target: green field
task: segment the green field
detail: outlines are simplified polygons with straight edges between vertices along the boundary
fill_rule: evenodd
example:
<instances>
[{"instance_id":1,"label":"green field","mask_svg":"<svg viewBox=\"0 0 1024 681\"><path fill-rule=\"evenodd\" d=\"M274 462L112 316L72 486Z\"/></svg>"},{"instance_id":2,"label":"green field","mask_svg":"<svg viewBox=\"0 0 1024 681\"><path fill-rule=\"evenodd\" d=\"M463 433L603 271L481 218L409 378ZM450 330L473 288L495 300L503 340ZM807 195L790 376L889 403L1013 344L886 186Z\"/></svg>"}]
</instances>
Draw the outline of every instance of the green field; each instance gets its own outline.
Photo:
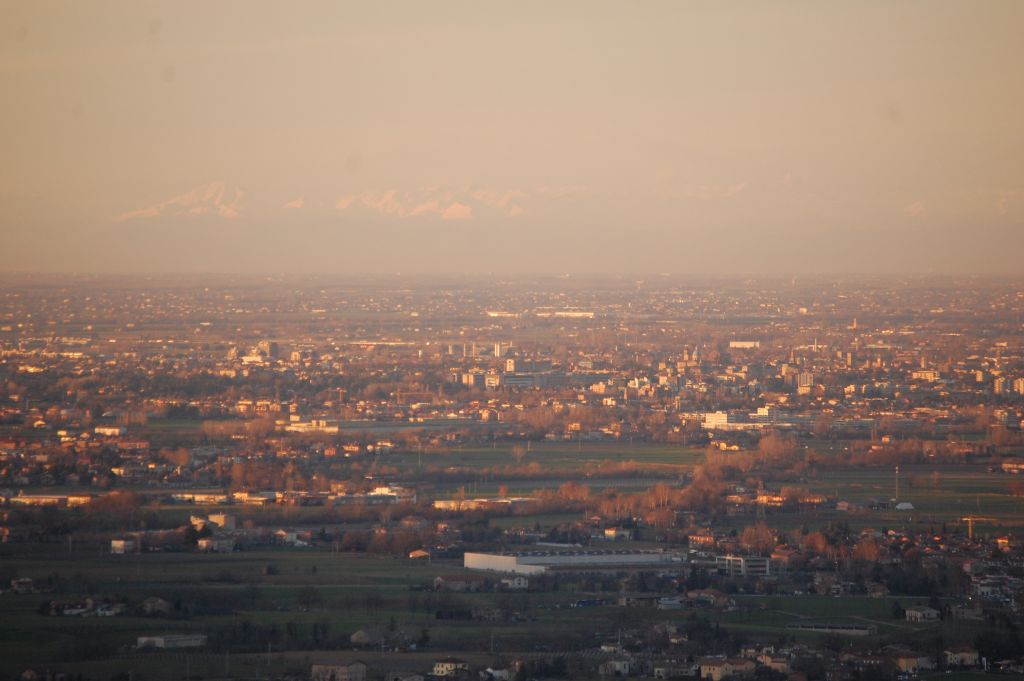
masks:
<instances>
[{"instance_id":1,"label":"green field","mask_svg":"<svg viewBox=\"0 0 1024 681\"><path fill-rule=\"evenodd\" d=\"M10 673L34 665L80 657L82 639L109 654L127 655L137 636L158 633L197 631L209 633L225 626L250 622L284 631L288 626L309 628L315 623L344 638L362 627L387 625L393 618L407 627L434 627L435 621L421 608L411 611L409 585L428 585L437 574L461 570L456 564L431 565L409 561L321 551L272 550L226 554L149 554L122 556L53 555L33 558L6 557L2 565L5 575L33 578L40 585L50 578L58 586L54 593L0 595L0 671ZM135 604L151 596L215 607L221 612L178 618L128 616L80 618L39 614L40 605L53 600L72 600L90 594L115 597ZM303 601L303 588L314 587L317 601L306 606Z\"/></svg>"},{"instance_id":2,"label":"green field","mask_svg":"<svg viewBox=\"0 0 1024 681\"><path fill-rule=\"evenodd\" d=\"M307 635L315 626L329 632L325 650L351 650L347 637L359 629L429 631L429 650L490 650L528 654L544 642L563 641L570 647L584 647L622 627L649 628L660 622L686 622L694 611L664 611L608 606L578 609L563 607L579 597L616 598L616 592L590 592L574 587L552 592L505 596L489 593L448 596L409 589L429 584L436 575L462 571L457 561L427 563L326 551L265 550L227 554L148 554L124 556L47 555L32 558L6 557L2 566L8 576L32 577L40 584L51 578L58 588L53 594L0 595L0 673L14 674L29 666L46 664L49 668L134 670L148 679L182 678L186 654L133 651L135 638L145 634L203 632L215 640L226 628L256 625L274 634L270 649L291 646L288 631ZM742 636L813 638L817 635L785 629L793 621L820 620L874 623L881 633L911 636L930 625L910 625L892 617L892 598L793 596L735 596L738 608L728 611L699 610L699 614ZM214 607L218 611L171 618L132 615L106 618L57 617L38 613L42 602L73 598L89 594L114 596L135 604L150 596ZM188 655L196 673L216 676L225 665L235 665L234 672L267 670L266 656L249 643L230 657L205 651ZM504 598L531 621L484 622L464 619L436 619L432 607L498 607ZM325 649L272 653L270 667L280 673ZM80 661L96 653L113 659ZM315 590L315 602L306 600L310 586ZM904 607L916 600L902 598Z\"/></svg>"},{"instance_id":3,"label":"green field","mask_svg":"<svg viewBox=\"0 0 1024 681\"><path fill-rule=\"evenodd\" d=\"M425 563L331 552L268 550L218 555L180 554L117 556L52 555L34 558L6 558L3 566L8 575L33 577L40 584L51 576L59 586L55 593L0 595L0 674L16 674L31 666L106 674L130 669L145 679L181 679L188 659L194 674L216 676L228 664L234 672L267 673L266 657L249 644L231 654L136 651L131 648L139 635L193 632L209 634L212 648L219 632L231 627L258 626L275 636L271 649L292 648L287 655L272 652L269 669L281 673L325 651L352 650L347 638L359 629L386 631L390 626L417 636L425 629L429 636L428 656L438 656L443 651L491 650L529 654L540 643L563 639L570 646L583 645L595 630L611 631L623 609L599 608L584 610L543 608L589 595L578 591L502 596L492 593L450 595L410 590L410 586L426 586L438 575L463 571L457 562ZM40 605L51 600L70 600L88 594L111 596L136 604L149 597L222 607L222 612L170 618L135 615L99 618L62 617L39 614ZM497 606L510 597L516 609L530 612L531 621L484 622L467 619L437 619L425 601L434 599L432 608ZM288 632L310 633L314 626L329 632L328 641L316 650L297 650ZM302 593L311 587L316 591L318 601L307 608ZM424 655L401 654L396 657L410 655L422 671ZM574 627L575 637L564 636L566 626ZM371 658L376 650L352 653Z\"/></svg>"}]
</instances>

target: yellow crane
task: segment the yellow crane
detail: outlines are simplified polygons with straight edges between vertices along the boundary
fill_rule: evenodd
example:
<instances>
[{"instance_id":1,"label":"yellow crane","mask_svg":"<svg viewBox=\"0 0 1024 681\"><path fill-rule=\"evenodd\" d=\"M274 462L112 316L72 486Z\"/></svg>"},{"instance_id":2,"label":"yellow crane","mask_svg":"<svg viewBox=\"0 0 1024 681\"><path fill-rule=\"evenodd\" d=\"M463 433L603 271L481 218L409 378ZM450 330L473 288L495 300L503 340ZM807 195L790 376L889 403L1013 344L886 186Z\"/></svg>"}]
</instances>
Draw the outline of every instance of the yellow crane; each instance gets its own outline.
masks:
<instances>
[{"instance_id":1,"label":"yellow crane","mask_svg":"<svg viewBox=\"0 0 1024 681\"><path fill-rule=\"evenodd\" d=\"M992 522L997 522L997 520L993 518L970 515L960 518L960 522L966 522L968 527L968 534L969 540L973 541L973 533L975 521Z\"/></svg>"}]
</instances>

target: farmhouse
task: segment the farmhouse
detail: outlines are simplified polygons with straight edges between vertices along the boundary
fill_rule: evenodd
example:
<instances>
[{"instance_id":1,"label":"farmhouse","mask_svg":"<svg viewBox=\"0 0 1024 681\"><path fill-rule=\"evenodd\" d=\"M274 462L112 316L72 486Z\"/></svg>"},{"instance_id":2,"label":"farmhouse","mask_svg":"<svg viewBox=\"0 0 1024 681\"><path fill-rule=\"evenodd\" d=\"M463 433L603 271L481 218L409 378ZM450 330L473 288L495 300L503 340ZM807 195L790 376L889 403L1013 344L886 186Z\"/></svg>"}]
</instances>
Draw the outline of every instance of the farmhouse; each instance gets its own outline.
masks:
<instances>
[{"instance_id":1,"label":"farmhouse","mask_svg":"<svg viewBox=\"0 0 1024 681\"><path fill-rule=\"evenodd\" d=\"M469 672L469 665L466 661L453 657L448 657L434 662L432 670L432 675L439 677L452 677Z\"/></svg>"},{"instance_id":2,"label":"farmhouse","mask_svg":"<svg viewBox=\"0 0 1024 681\"><path fill-rule=\"evenodd\" d=\"M929 657L916 653L911 653L899 653L893 657L893 661L900 671L911 674L915 674L923 670L935 669L935 662Z\"/></svg>"},{"instance_id":3,"label":"farmhouse","mask_svg":"<svg viewBox=\"0 0 1024 681\"><path fill-rule=\"evenodd\" d=\"M979 654L977 650L971 646L955 646L944 650L945 665L949 667L975 667L979 665Z\"/></svg>"},{"instance_id":4,"label":"farmhouse","mask_svg":"<svg viewBox=\"0 0 1024 681\"><path fill-rule=\"evenodd\" d=\"M312 681L366 681L367 664L357 661L347 665L312 665L311 676Z\"/></svg>"},{"instance_id":5,"label":"farmhouse","mask_svg":"<svg viewBox=\"0 0 1024 681\"><path fill-rule=\"evenodd\" d=\"M434 589L455 592L476 592L482 590L485 581L482 577L474 575L443 575L434 579Z\"/></svg>"},{"instance_id":6,"label":"farmhouse","mask_svg":"<svg viewBox=\"0 0 1024 681\"><path fill-rule=\"evenodd\" d=\"M757 665L751 660L740 658L731 658L727 659L717 658L709 658L700 661L700 678L712 681L720 681L724 678L738 676L752 676Z\"/></svg>"},{"instance_id":7,"label":"farmhouse","mask_svg":"<svg viewBox=\"0 0 1024 681\"><path fill-rule=\"evenodd\" d=\"M928 607L921 606L917 607L908 607L905 611L905 619L909 622L920 622L937 621L940 614L938 610Z\"/></svg>"}]
</instances>

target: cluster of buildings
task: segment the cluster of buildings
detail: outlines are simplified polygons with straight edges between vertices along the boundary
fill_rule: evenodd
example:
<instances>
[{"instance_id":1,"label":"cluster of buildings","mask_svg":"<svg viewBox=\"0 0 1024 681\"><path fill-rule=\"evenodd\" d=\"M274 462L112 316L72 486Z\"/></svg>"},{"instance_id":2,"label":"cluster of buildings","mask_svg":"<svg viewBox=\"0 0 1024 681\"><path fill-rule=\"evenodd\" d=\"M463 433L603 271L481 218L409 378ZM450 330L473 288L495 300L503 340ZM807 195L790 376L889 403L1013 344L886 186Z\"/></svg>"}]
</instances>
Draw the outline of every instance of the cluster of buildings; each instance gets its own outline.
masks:
<instances>
[{"instance_id":1,"label":"cluster of buildings","mask_svg":"<svg viewBox=\"0 0 1024 681\"><path fill-rule=\"evenodd\" d=\"M215 301L206 289L100 291L86 288L29 289L5 298L0 327L0 367L8 394L0 403L0 422L21 425L28 441L58 444L78 453L110 448L129 453L152 445L144 424L151 418L266 420L281 436L314 437L347 453L384 453L401 444L381 437L349 441L344 434L435 423L478 428L500 424L510 433L573 439L698 438L690 424L709 433L780 428L825 434L922 433L942 437L977 425L1018 430L1024 401L1024 345L1014 322L1021 303L1013 287L980 286L954 294L933 288L892 292L884 299L873 284L844 288L764 288L740 300L717 288L674 287L604 291L600 305L589 291L571 290L452 290L346 290L333 298L323 287L296 292L286 300L273 290L223 290ZM45 387L60 379L74 383L58 395ZM531 418L542 407L550 418Z\"/></svg>"}]
</instances>

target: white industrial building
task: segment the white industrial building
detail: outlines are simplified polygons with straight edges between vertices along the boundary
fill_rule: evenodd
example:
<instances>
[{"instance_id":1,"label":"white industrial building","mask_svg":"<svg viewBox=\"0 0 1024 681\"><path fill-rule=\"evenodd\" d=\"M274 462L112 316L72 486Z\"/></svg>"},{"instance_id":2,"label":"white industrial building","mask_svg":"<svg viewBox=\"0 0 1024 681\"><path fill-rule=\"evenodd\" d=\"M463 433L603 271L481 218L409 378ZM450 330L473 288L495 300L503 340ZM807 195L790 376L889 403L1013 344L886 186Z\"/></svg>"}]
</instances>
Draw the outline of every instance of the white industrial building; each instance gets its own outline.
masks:
<instances>
[{"instance_id":1,"label":"white industrial building","mask_svg":"<svg viewBox=\"0 0 1024 681\"><path fill-rule=\"evenodd\" d=\"M207 636L203 634L165 634L167 635L144 636L137 637L137 648L144 648L149 647L166 649L175 648L185 648L202 647L207 644Z\"/></svg>"},{"instance_id":2,"label":"white industrial building","mask_svg":"<svg viewBox=\"0 0 1024 681\"><path fill-rule=\"evenodd\" d=\"M620 550L581 550L565 552L541 552L543 551L498 554L466 552L464 556L464 568L527 575L535 575L545 573L550 569L571 570L585 570L651 568L676 566L683 562L683 556L677 553L660 551Z\"/></svg>"}]
</instances>

